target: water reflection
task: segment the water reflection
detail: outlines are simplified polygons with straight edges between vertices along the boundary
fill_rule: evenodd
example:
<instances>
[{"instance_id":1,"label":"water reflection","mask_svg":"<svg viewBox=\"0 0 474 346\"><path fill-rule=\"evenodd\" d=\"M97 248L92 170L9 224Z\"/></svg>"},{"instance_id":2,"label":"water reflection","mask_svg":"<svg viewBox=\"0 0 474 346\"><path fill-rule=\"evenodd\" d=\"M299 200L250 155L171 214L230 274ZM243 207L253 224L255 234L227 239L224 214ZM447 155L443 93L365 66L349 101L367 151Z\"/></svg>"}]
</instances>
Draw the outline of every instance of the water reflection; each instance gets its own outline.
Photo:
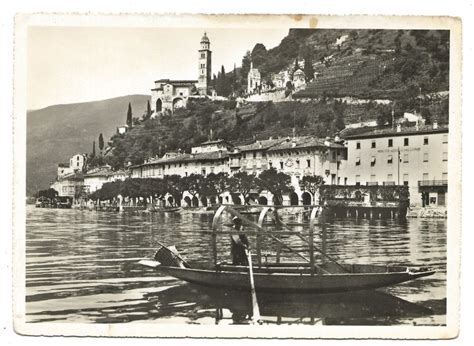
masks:
<instances>
[{"instance_id":1,"label":"water reflection","mask_svg":"<svg viewBox=\"0 0 474 346\"><path fill-rule=\"evenodd\" d=\"M137 264L137 260L152 254L156 246L156 240L175 245L189 261L209 264L213 261L210 249L211 237L208 232L212 216L188 213L137 215L68 210L55 210L27 208L27 235L26 300L27 320L33 322L92 322L99 323L132 322L220 324L248 323L251 315L250 298L248 292L223 292L188 284ZM342 219L333 221L327 228L327 253L343 262L367 264L389 263L427 265L437 270L435 275L378 291L349 293L334 295L292 295L262 294L257 292L264 323L295 324L334 324L379 325L410 324L436 325L445 323L446 303L446 220L408 220L404 225L388 220L352 220ZM228 237L219 237L219 260L229 260ZM286 235L286 239L294 248L303 248L303 242L295 237ZM270 252L276 246L270 239L264 242Z\"/></svg>"}]
</instances>

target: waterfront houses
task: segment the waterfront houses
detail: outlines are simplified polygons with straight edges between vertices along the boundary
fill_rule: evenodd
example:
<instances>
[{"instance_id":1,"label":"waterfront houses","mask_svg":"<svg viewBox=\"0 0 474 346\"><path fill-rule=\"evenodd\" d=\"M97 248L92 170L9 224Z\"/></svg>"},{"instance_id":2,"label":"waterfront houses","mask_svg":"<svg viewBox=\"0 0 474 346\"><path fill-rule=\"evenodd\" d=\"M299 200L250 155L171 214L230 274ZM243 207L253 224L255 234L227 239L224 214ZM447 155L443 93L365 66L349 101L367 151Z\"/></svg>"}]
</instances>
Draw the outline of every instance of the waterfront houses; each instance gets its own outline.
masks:
<instances>
[{"instance_id":1,"label":"waterfront houses","mask_svg":"<svg viewBox=\"0 0 474 346\"><path fill-rule=\"evenodd\" d=\"M110 166L106 165L88 171L84 176L84 187L87 193L92 193L98 190L102 187L104 183L111 182L119 180L125 180L128 175L124 170L112 171Z\"/></svg>"},{"instance_id":2,"label":"waterfront houses","mask_svg":"<svg viewBox=\"0 0 474 346\"><path fill-rule=\"evenodd\" d=\"M213 141L208 141L192 148L190 153L185 153L180 151L176 152L168 152L163 157L148 159L142 164L130 166L131 178L162 178L167 175L178 175L184 177L193 174L199 174L205 176L211 173L217 174L221 172L225 173L229 173L229 153L232 149L232 145L226 141L222 140L217 140Z\"/></svg>"},{"instance_id":3,"label":"waterfront houses","mask_svg":"<svg viewBox=\"0 0 474 346\"><path fill-rule=\"evenodd\" d=\"M432 125L408 126L403 127L399 124L396 128L374 129L363 133L344 136L348 152L348 158L343 168L344 175L348 177L348 184L361 185L409 185L410 203L417 206L445 206L447 201L448 185L448 126Z\"/></svg>"},{"instance_id":4,"label":"waterfront houses","mask_svg":"<svg viewBox=\"0 0 474 346\"><path fill-rule=\"evenodd\" d=\"M58 177L55 181L51 183L50 187L57 191L59 197L70 197L75 199L82 193L84 182L84 178L82 172L76 172L72 173Z\"/></svg>"}]
</instances>

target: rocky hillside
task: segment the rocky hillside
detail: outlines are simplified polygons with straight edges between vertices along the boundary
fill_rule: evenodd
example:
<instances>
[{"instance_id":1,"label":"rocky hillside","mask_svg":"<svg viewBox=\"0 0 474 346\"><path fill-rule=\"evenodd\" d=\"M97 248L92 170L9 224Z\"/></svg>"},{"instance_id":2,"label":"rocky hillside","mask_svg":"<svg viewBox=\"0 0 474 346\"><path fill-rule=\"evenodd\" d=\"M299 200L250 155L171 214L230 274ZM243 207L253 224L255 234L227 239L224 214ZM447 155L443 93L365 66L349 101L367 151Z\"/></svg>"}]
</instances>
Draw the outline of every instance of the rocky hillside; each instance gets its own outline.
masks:
<instances>
[{"instance_id":1,"label":"rocky hillside","mask_svg":"<svg viewBox=\"0 0 474 346\"><path fill-rule=\"evenodd\" d=\"M145 109L149 96L145 95L131 95L99 101L58 105L27 112L27 194L30 195L41 189L47 188L50 181L55 178L58 162L67 162L70 157L77 153L90 153L92 149L92 142L97 140L101 132L106 140L116 132L116 126L125 124L128 103L131 102L135 117L141 117Z\"/></svg>"}]
</instances>

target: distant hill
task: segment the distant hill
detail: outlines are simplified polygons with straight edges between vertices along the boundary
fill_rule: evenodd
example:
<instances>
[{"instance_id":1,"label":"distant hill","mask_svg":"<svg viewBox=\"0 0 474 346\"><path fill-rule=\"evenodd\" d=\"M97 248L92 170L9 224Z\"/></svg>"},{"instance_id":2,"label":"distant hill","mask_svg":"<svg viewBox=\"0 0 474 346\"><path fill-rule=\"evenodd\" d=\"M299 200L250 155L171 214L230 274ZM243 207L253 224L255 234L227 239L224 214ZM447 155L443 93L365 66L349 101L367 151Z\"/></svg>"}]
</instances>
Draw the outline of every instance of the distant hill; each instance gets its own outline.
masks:
<instances>
[{"instance_id":1,"label":"distant hill","mask_svg":"<svg viewBox=\"0 0 474 346\"><path fill-rule=\"evenodd\" d=\"M149 95L130 95L103 100L79 103L56 105L41 109L27 112L27 195L31 195L40 189L46 188L56 175L58 163L62 162L66 163L71 156L77 153L92 153L92 142L96 139L96 149L98 136L102 133L106 141L115 133L116 127L125 123L128 103L131 103L134 117L141 117L146 108L146 104L149 99Z\"/></svg>"}]
</instances>

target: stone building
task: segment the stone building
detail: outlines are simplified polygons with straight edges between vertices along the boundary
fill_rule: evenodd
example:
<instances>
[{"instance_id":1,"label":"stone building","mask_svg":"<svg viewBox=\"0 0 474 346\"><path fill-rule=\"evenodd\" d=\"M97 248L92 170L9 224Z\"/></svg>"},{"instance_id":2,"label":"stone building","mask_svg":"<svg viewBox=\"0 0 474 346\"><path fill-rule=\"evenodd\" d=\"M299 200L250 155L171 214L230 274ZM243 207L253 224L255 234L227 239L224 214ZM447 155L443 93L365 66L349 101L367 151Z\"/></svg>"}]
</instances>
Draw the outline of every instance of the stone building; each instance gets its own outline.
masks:
<instances>
[{"instance_id":1,"label":"stone building","mask_svg":"<svg viewBox=\"0 0 474 346\"><path fill-rule=\"evenodd\" d=\"M188 99L193 95L199 95L203 96L211 94L212 61L212 52L210 49L210 41L205 32L200 43L200 48L198 51L198 80L182 80L160 79L155 81L155 86L151 91L151 106L153 111L152 118L163 114L166 112L172 113L179 108L186 107Z\"/></svg>"},{"instance_id":2,"label":"stone building","mask_svg":"<svg viewBox=\"0 0 474 346\"><path fill-rule=\"evenodd\" d=\"M162 79L155 81L155 88L151 89L152 93L151 98L151 102L153 109L152 117L155 117L167 111L172 113L175 110L186 106L188 99L195 91L195 85L197 81L193 80L179 80Z\"/></svg>"}]
</instances>

